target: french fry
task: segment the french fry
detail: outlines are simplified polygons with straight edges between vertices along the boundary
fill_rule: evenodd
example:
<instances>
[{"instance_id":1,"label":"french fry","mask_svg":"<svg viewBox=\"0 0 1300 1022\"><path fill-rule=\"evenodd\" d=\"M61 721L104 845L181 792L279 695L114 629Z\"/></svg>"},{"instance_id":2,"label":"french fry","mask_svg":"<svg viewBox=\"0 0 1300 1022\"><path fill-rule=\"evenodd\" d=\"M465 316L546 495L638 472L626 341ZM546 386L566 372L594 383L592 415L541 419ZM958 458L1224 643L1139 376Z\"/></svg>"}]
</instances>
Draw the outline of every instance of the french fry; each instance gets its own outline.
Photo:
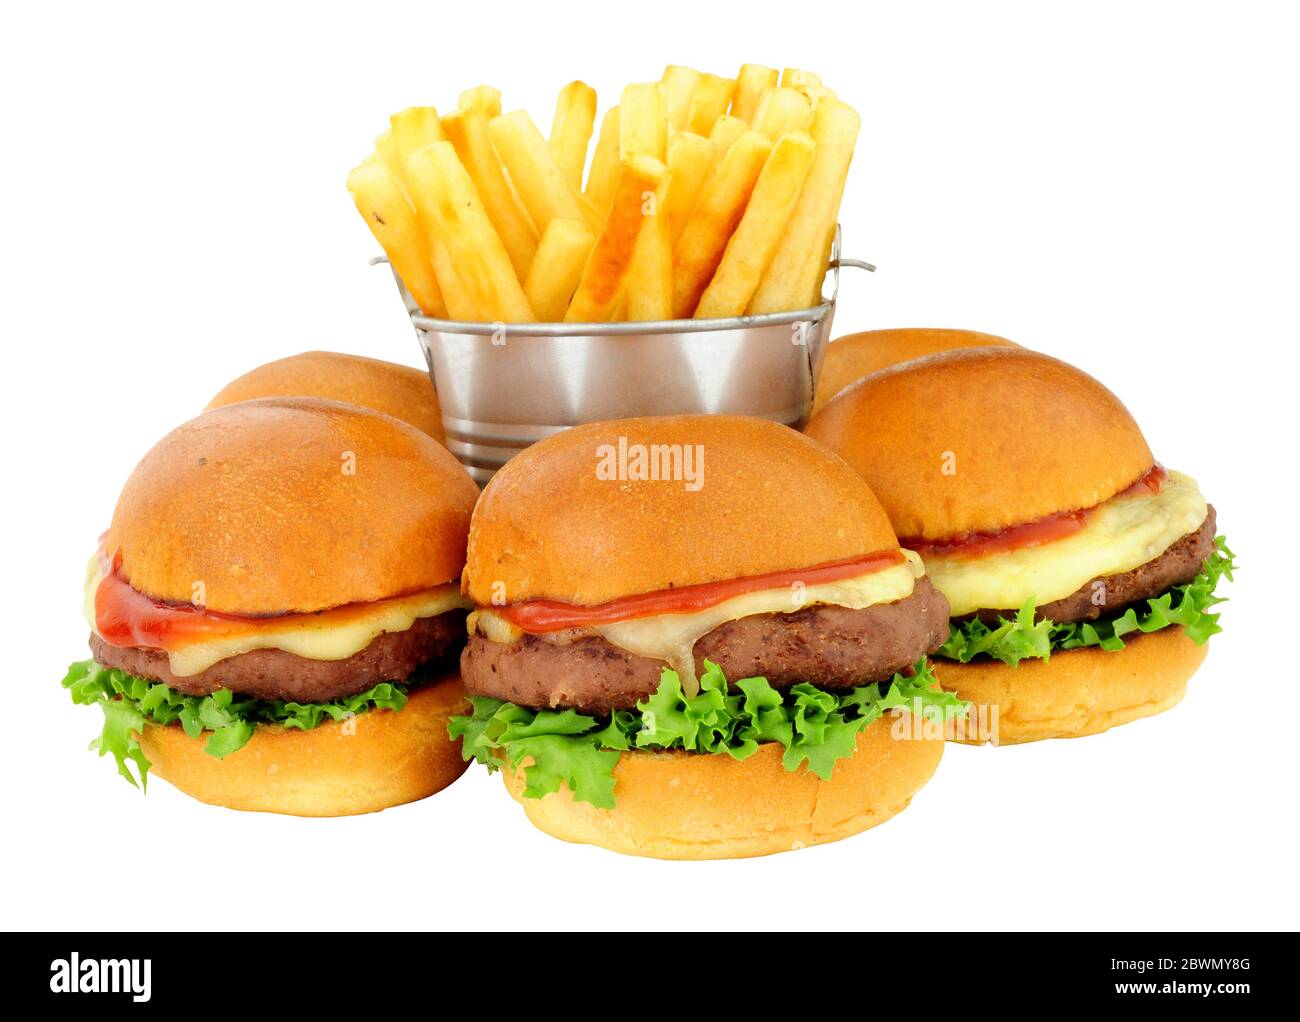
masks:
<instances>
[{"instance_id":1,"label":"french fry","mask_svg":"<svg viewBox=\"0 0 1300 1022\"><path fill-rule=\"evenodd\" d=\"M807 295L806 302L809 308L821 303L825 277L829 269L835 241L839 228L838 215L844 192L845 181L841 181L834 200L830 205L834 210L823 226L820 242L821 260L808 260L804 285L804 290Z\"/></svg>"},{"instance_id":2,"label":"french fry","mask_svg":"<svg viewBox=\"0 0 1300 1022\"><path fill-rule=\"evenodd\" d=\"M636 156L622 164L609 214L584 268L578 287L564 319L570 322L599 322L608 321L618 301L629 270L639 234L649 219L645 211L648 195L656 194L667 174L664 164L650 157Z\"/></svg>"},{"instance_id":3,"label":"french fry","mask_svg":"<svg viewBox=\"0 0 1300 1022\"><path fill-rule=\"evenodd\" d=\"M673 273L673 318L690 318L720 262L728 242L743 214L763 165L773 145L763 133L751 130L741 137L716 164L674 250Z\"/></svg>"},{"instance_id":4,"label":"french fry","mask_svg":"<svg viewBox=\"0 0 1300 1022\"><path fill-rule=\"evenodd\" d=\"M621 165L619 156L621 140L620 114L619 107L615 106L606 112L601 124L601 129L593 154L584 194L593 204L596 209L603 213L609 210Z\"/></svg>"},{"instance_id":5,"label":"french fry","mask_svg":"<svg viewBox=\"0 0 1300 1022\"><path fill-rule=\"evenodd\" d=\"M753 124L754 128L774 140L790 132L808 130L812 116L811 104L807 96L793 88L783 86L766 91L760 101Z\"/></svg>"},{"instance_id":6,"label":"french fry","mask_svg":"<svg viewBox=\"0 0 1300 1022\"><path fill-rule=\"evenodd\" d=\"M838 213L838 209L860 125L860 118L852 108L835 99L820 103L812 128L816 152L801 194L770 264L749 306L748 312L757 314L809 307L818 303Z\"/></svg>"},{"instance_id":7,"label":"french fry","mask_svg":"<svg viewBox=\"0 0 1300 1022\"><path fill-rule=\"evenodd\" d=\"M708 136L716 120L728 110L736 84L735 79L725 78L706 73L702 74L693 95L688 115L686 129L700 135Z\"/></svg>"},{"instance_id":8,"label":"french fry","mask_svg":"<svg viewBox=\"0 0 1300 1022\"><path fill-rule=\"evenodd\" d=\"M493 321L493 318L482 312L462 280L450 250L445 241L438 233L436 224L429 222L425 228L426 236L430 238L429 246L433 269L443 293L449 316L453 320L467 322L482 321ZM426 218L421 217L422 224Z\"/></svg>"},{"instance_id":9,"label":"french fry","mask_svg":"<svg viewBox=\"0 0 1300 1022\"><path fill-rule=\"evenodd\" d=\"M578 195L566 182L562 172L551 155L539 130L526 112L518 110L491 120L489 130L493 143L525 207L538 231L543 233L554 217L581 218L591 226L592 211L579 201Z\"/></svg>"},{"instance_id":10,"label":"french fry","mask_svg":"<svg viewBox=\"0 0 1300 1022\"><path fill-rule=\"evenodd\" d=\"M434 143L410 155L407 160L408 176L414 188L414 200L420 212L434 222L455 263L457 274L474 300L483 321L522 322L534 320L534 314L505 250L468 173L460 162L452 143L444 141Z\"/></svg>"},{"instance_id":11,"label":"french fry","mask_svg":"<svg viewBox=\"0 0 1300 1022\"><path fill-rule=\"evenodd\" d=\"M423 313L438 318L447 318L448 311L431 264L426 239L420 229L415 212L389 167L380 159L372 158L353 169L348 176L347 185L357 207L374 236L386 253L392 266Z\"/></svg>"},{"instance_id":12,"label":"french fry","mask_svg":"<svg viewBox=\"0 0 1300 1022\"><path fill-rule=\"evenodd\" d=\"M577 192L576 196L582 217L594 235L598 235L603 227L605 216L598 211L596 205L585 195Z\"/></svg>"},{"instance_id":13,"label":"french fry","mask_svg":"<svg viewBox=\"0 0 1300 1022\"><path fill-rule=\"evenodd\" d=\"M672 249L665 222L654 224L647 224L638 242L627 287L625 319L629 321L646 322L672 319Z\"/></svg>"},{"instance_id":14,"label":"french fry","mask_svg":"<svg viewBox=\"0 0 1300 1022\"><path fill-rule=\"evenodd\" d=\"M798 89L809 99L814 116L820 103L825 100L835 100L837 96L833 89L823 86L811 86Z\"/></svg>"},{"instance_id":15,"label":"french fry","mask_svg":"<svg viewBox=\"0 0 1300 1022\"><path fill-rule=\"evenodd\" d=\"M393 146L403 157L436 141L441 141L444 137L439 116L436 109L430 105L422 107L410 107L391 116L390 121L390 133Z\"/></svg>"},{"instance_id":16,"label":"french fry","mask_svg":"<svg viewBox=\"0 0 1300 1022\"><path fill-rule=\"evenodd\" d=\"M676 65L666 67L661 80L667 119L670 131L675 132L686 130L691 101L701 77L701 72L688 67Z\"/></svg>"},{"instance_id":17,"label":"french fry","mask_svg":"<svg viewBox=\"0 0 1300 1022\"><path fill-rule=\"evenodd\" d=\"M781 87L789 87L801 90L806 87L817 87L823 84L820 76L812 72L793 68L785 68L782 73L780 83Z\"/></svg>"},{"instance_id":18,"label":"french fry","mask_svg":"<svg viewBox=\"0 0 1300 1022\"><path fill-rule=\"evenodd\" d=\"M732 144L750 129L750 125L741 119L731 115L723 115L716 122L708 138L714 143L719 158L729 150Z\"/></svg>"},{"instance_id":19,"label":"french fry","mask_svg":"<svg viewBox=\"0 0 1300 1022\"><path fill-rule=\"evenodd\" d=\"M488 120L501 115L501 91L485 84L463 91L459 97L458 104L461 109L472 110L480 110Z\"/></svg>"},{"instance_id":20,"label":"french fry","mask_svg":"<svg viewBox=\"0 0 1300 1022\"><path fill-rule=\"evenodd\" d=\"M404 183L405 170L403 158L398 151L390 128L377 136L374 143L375 151L372 158L377 158L386 164L397 179L399 183Z\"/></svg>"},{"instance_id":21,"label":"french fry","mask_svg":"<svg viewBox=\"0 0 1300 1022\"><path fill-rule=\"evenodd\" d=\"M664 207L666 218L670 248L675 246L699 198L703 186L714 164L717 148L712 141L690 132L681 132L671 145L667 164L671 179Z\"/></svg>"},{"instance_id":22,"label":"french fry","mask_svg":"<svg viewBox=\"0 0 1300 1022\"><path fill-rule=\"evenodd\" d=\"M638 237L625 288L625 318L630 321L655 321L671 319L672 285L672 247L669 236L667 214L667 196L675 186L670 170L664 177L654 195L653 207Z\"/></svg>"},{"instance_id":23,"label":"french fry","mask_svg":"<svg viewBox=\"0 0 1300 1022\"><path fill-rule=\"evenodd\" d=\"M593 129L597 99L595 90L581 81L574 81L565 86L559 93L547 146L568 185L576 192L581 192L583 173L586 163L587 151Z\"/></svg>"},{"instance_id":24,"label":"french fry","mask_svg":"<svg viewBox=\"0 0 1300 1022\"><path fill-rule=\"evenodd\" d=\"M524 285L525 293L534 311L542 322L557 322L562 320L577 287L594 242L593 236L582 219L558 218L552 219L540 241L535 259Z\"/></svg>"},{"instance_id":25,"label":"french fry","mask_svg":"<svg viewBox=\"0 0 1300 1022\"><path fill-rule=\"evenodd\" d=\"M756 64L745 64L740 68L736 81L736 89L732 99L731 114L752 124L762 95L769 89L778 85L778 73L775 69Z\"/></svg>"},{"instance_id":26,"label":"french fry","mask_svg":"<svg viewBox=\"0 0 1300 1022\"><path fill-rule=\"evenodd\" d=\"M472 180L490 219L505 247L517 275L522 280L527 276L538 246L538 234L503 171L491 140L486 116L479 109L461 109L445 116L442 121L443 130Z\"/></svg>"},{"instance_id":27,"label":"french fry","mask_svg":"<svg viewBox=\"0 0 1300 1022\"><path fill-rule=\"evenodd\" d=\"M432 140L442 138L441 125L434 125L428 115L405 112L390 119L391 127L376 140L377 152L387 165L417 214L417 220L426 240L426 246L447 313L452 319L471 321L479 317L478 307L458 276L454 262L434 222L423 212L420 204L415 201L415 189L407 172L407 156Z\"/></svg>"},{"instance_id":28,"label":"french fry","mask_svg":"<svg viewBox=\"0 0 1300 1022\"><path fill-rule=\"evenodd\" d=\"M625 87L620 104L620 161L625 162L633 157L642 155L651 157L663 163L666 159L667 135L667 123L663 100L658 83L632 84Z\"/></svg>"},{"instance_id":29,"label":"french fry","mask_svg":"<svg viewBox=\"0 0 1300 1022\"><path fill-rule=\"evenodd\" d=\"M696 318L730 317L743 314L753 296L783 234L799 197L814 157L815 145L811 136L803 131L785 135L776 142L760 173L745 211L727 245L721 261L693 313Z\"/></svg>"}]
</instances>

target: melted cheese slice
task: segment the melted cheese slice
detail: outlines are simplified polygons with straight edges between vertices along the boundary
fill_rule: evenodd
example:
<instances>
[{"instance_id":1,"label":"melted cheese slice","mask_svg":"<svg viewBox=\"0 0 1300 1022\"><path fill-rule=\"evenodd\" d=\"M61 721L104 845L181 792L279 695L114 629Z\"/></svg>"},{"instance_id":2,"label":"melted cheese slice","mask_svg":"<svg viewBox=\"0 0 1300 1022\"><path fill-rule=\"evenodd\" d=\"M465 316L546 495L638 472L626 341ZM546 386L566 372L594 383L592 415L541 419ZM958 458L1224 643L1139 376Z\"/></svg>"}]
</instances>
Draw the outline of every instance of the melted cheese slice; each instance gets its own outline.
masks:
<instances>
[{"instance_id":1,"label":"melted cheese slice","mask_svg":"<svg viewBox=\"0 0 1300 1022\"><path fill-rule=\"evenodd\" d=\"M260 649L276 649L310 660L333 661L346 659L360 652L381 634L408 630L419 619L432 617L450 610L473 606L461 594L457 583L450 583L417 593L364 605L354 605L292 618L251 621L233 633L215 638L202 638L176 646L168 651L171 671L181 677L198 674L224 659ZM87 578L85 609L91 628L95 629L94 596L103 572L96 559L92 559Z\"/></svg>"},{"instance_id":2,"label":"melted cheese slice","mask_svg":"<svg viewBox=\"0 0 1300 1022\"><path fill-rule=\"evenodd\" d=\"M746 617L778 613L791 613L816 604L861 609L902 599L912 594L916 579L926 573L918 555L904 550L905 562L859 577L808 586L787 586L744 594L700 611L642 617L584 629L582 635L595 634L629 653L665 662L678 673L688 694L694 694L698 689L694 666L693 648L701 637L723 624ZM469 626L493 641L507 643L522 638L523 631L490 608L481 608L471 615ZM572 632L540 633L542 639L561 643L573 641Z\"/></svg>"},{"instance_id":3,"label":"melted cheese slice","mask_svg":"<svg viewBox=\"0 0 1300 1022\"><path fill-rule=\"evenodd\" d=\"M1181 538L1197 530L1205 521L1208 507L1194 479L1170 470L1159 492L1114 498L1093 509L1080 533L1044 544L965 559L959 556L929 557L925 565L932 582L948 599L953 617L984 608L1017 609L1030 599L1038 606L1065 598L1095 578L1127 572L1157 557Z\"/></svg>"}]
</instances>

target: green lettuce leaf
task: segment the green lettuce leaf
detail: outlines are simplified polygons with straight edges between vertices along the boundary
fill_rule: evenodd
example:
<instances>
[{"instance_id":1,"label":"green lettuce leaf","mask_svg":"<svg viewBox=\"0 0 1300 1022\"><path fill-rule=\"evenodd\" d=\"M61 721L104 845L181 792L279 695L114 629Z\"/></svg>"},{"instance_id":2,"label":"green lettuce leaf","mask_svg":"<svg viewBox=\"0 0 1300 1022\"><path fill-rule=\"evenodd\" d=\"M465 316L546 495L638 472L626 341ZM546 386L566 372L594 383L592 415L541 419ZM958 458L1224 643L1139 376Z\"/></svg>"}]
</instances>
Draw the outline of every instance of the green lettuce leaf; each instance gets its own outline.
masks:
<instances>
[{"instance_id":1,"label":"green lettuce leaf","mask_svg":"<svg viewBox=\"0 0 1300 1022\"><path fill-rule=\"evenodd\" d=\"M1221 578L1233 579L1236 558L1221 535L1215 539L1215 549L1192 582L1173 587L1165 593L1093 621L1056 623L1046 619L1034 620L1034 603L1030 599L1014 619L1000 618L994 627L975 619L952 624L949 638L935 655L964 663L983 657L996 658L1013 666L1025 658L1049 659L1052 652L1094 646L1110 651L1124 648L1124 636L1135 632L1148 633L1178 624L1198 646L1223 629L1218 623L1220 614L1209 610L1227 598L1214 595Z\"/></svg>"},{"instance_id":2,"label":"green lettuce leaf","mask_svg":"<svg viewBox=\"0 0 1300 1022\"><path fill-rule=\"evenodd\" d=\"M142 732L147 723L163 726L177 724L194 740L207 733L204 750L219 759L240 750L251 738L258 723L311 731L327 719L337 721L377 708L398 711L406 705L408 685L383 681L365 692L323 703L237 699L227 688L203 697L188 696L165 685L87 660L72 664L62 682L76 704L101 706L104 714L104 731L90 746L101 755L113 755L120 774L133 784L145 790L150 763L133 736Z\"/></svg>"},{"instance_id":3,"label":"green lettuce leaf","mask_svg":"<svg viewBox=\"0 0 1300 1022\"><path fill-rule=\"evenodd\" d=\"M673 749L700 754L726 754L743 761L765 743L780 743L785 749L783 764L791 772L804 765L818 776L829 781L836 761L852 754L858 733L892 707L905 707L945 723L965 712L967 703L939 689L924 658L909 678L897 673L889 682L863 686L836 694L802 683L780 693L763 677L744 678L731 687L718 665L706 660L697 695L687 697L677 673L664 668L657 691L637 704L636 711L617 711L605 720L568 710L535 710L490 698L471 698L474 713L451 718L449 735L463 740L462 755L492 769L525 767L525 797L540 798L565 784L577 799L607 810L615 806L613 771L622 753L630 749Z\"/></svg>"}]
</instances>

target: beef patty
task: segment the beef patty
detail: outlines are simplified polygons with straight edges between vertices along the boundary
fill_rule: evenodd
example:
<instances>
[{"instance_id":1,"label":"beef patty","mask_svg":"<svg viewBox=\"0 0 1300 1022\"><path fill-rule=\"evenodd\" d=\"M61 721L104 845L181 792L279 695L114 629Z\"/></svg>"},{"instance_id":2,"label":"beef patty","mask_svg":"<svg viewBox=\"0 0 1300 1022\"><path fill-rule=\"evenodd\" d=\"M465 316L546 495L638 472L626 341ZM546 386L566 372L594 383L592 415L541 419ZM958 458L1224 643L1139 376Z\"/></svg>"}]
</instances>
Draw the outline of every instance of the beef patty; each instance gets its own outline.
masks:
<instances>
[{"instance_id":1,"label":"beef patty","mask_svg":"<svg viewBox=\"0 0 1300 1022\"><path fill-rule=\"evenodd\" d=\"M417 667L458 651L466 635L464 610L457 609L432 617L417 619L407 631L382 633L356 654L344 660L327 661L307 659L281 650L267 649L256 650L223 659L201 673L179 677L171 671L167 652L152 648L111 646L92 633L89 646L97 663L168 685L186 695L203 696L225 687L242 696L266 700L324 702L362 692L383 681L405 681Z\"/></svg>"},{"instance_id":2,"label":"beef patty","mask_svg":"<svg viewBox=\"0 0 1300 1022\"><path fill-rule=\"evenodd\" d=\"M818 604L794 612L750 616L726 623L703 636L694 646L696 672L702 672L705 658L719 665L730 681L761 675L779 690L803 681L825 688L846 688L890 678L942 644L949 632L947 600L923 577L908 598L859 610ZM570 707L599 716L631 707L657 690L664 662L630 653L597 636L586 636L562 644L528 634L510 643L495 642L477 633L471 636L461 658L461 675L468 693L533 707Z\"/></svg>"},{"instance_id":3,"label":"beef patty","mask_svg":"<svg viewBox=\"0 0 1300 1022\"><path fill-rule=\"evenodd\" d=\"M1198 574L1203 563L1213 553L1216 524L1216 510L1210 505L1205 520L1198 530L1181 538L1158 556L1128 572L1096 578L1086 583L1073 593L1061 599L1036 607L1034 617L1060 623L1093 620L1120 610L1132 603L1157 596L1176 585L1190 581ZM992 626L999 617L1015 617L1016 608L982 609L963 616L961 620L978 617ZM1104 594L1105 602L1099 605L1093 601L1096 591Z\"/></svg>"}]
</instances>

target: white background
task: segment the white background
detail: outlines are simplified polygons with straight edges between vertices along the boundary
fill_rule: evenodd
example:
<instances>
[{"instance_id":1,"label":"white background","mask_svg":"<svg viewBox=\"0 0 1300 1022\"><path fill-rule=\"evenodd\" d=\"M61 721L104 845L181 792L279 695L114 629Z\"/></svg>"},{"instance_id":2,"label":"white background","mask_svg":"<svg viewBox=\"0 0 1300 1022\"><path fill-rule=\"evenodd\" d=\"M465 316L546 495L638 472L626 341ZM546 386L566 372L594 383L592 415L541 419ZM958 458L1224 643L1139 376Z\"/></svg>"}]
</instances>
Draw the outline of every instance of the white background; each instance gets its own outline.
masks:
<instances>
[{"instance_id":1,"label":"white background","mask_svg":"<svg viewBox=\"0 0 1300 1022\"><path fill-rule=\"evenodd\" d=\"M211 5L204 15L173 5L24 5L1 29L5 533L4 925L54 928L754 927L1242 928L1296 926L1295 581L1297 259L1297 21L1281 5L1045 4L575 4L540 0L525 4ZM743 60L816 69L864 118L843 217L847 252L879 262L877 276L846 278L837 331L908 325L968 327L1002 334L1072 361L1101 378L1131 406L1161 461L1197 476L1243 564L1207 664L1175 711L1098 737L1007 749L950 748L934 780L894 822L839 844L758 860L689 864L637 860L556 841L533 830L499 783L476 769L435 799L364 818L313 821L208 809L158 782L143 798L85 750L100 714L71 704L57 684L67 663L87 655L79 601L83 568L132 465L165 431L197 412L226 380L271 358L322 346L420 364L412 332L343 182L391 111L416 102L451 108L461 88L487 80L548 125L556 89L576 76L598 87L602 111L626 81L655 79L668 61L731 74ZM1087 441L1061 424L1061 457Z\"/></svg>"}]
</instances>

